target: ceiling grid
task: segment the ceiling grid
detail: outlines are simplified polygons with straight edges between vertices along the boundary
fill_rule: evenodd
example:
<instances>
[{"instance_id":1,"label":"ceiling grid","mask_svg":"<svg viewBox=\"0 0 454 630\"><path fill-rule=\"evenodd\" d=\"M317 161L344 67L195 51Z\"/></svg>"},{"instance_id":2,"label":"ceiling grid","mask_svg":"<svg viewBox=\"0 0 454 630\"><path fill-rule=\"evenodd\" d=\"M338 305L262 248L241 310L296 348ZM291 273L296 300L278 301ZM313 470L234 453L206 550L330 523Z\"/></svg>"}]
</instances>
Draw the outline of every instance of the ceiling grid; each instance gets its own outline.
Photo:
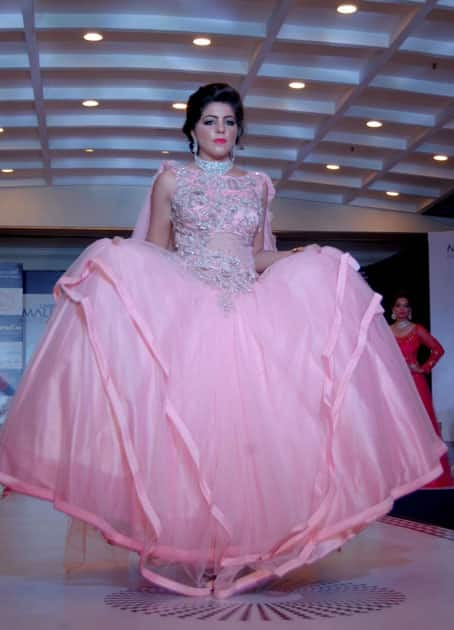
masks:
<instances>
[{"instance_id":1,"label":"ceiling grid","mask_svg":"<svg viewBox=\"0 0 454 630\"><path fill-rule=\"evenodd\" d=\"M2 0L0 7L0 130L0 187L83 185L140 185L148 183L163 157L183 161L189 156L181 130L185 112L171 107L176 102L184 102L201 83L226 81L236 87L244 98L247 114L247 132L237 162L246 169L265 170L274 180L279 196L300 200L417 213L432 212L438 201L449 199L454 190L454 0L360 0L353 15L339 15L336 0L193 0L189 3L179 0ZM98 31L104 39L89 43L82 38L87 31ZM192 44L195 37L208 37L212 45L201 47ZM100 105L90 108L81 106L85 99L96 99ZM291 81L304 82L305 88L291 89ZM371 129L365 124L374 119L382 125Z\"/></svg>"}]
</instances>

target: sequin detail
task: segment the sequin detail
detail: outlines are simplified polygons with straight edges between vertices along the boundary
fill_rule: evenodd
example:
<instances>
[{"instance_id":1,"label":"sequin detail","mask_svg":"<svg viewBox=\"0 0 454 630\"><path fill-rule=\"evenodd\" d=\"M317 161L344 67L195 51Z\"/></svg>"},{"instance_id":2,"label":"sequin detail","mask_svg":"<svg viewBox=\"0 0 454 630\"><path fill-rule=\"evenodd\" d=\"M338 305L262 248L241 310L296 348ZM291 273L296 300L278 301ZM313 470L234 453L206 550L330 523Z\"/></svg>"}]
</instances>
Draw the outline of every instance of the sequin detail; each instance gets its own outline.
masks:
<instances>
[{"instance_id":1,"label":"sequin detail","mask_svg":"<svg viewBox=\"0 0 454 630\"><path fill-rule=\"evenodd\" d=\"M232 308L234 295L251 290L257 278L253 253L253 242L257 231L263 223L264 213L260 192L263 188L258 180L260 176L252 173L242 177L208 175L201 171L184 167L176 168L177 187L172 203L172 221L176 253L185 267L195 274L204 282L220 290L220 302L225 309Z\"/></svg>"}]
</instances>

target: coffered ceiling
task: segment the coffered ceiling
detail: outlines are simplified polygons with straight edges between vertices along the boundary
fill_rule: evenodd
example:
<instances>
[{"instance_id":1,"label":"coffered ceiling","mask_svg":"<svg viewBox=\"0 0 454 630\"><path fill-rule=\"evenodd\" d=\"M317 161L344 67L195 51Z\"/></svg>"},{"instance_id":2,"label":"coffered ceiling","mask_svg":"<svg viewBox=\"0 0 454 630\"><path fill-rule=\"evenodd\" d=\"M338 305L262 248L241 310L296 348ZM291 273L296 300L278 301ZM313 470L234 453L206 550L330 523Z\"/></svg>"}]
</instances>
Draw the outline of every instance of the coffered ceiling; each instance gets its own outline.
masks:
<instances>
[{"instance_id":1,"label":"coffered ceiling","mask_svg":"<svg viewBox=\"0 0 454 630\"><path fill-rule=\"evenodd\" d=\"M340 2L325 0L0 0L0 139L0 180L0 187L146 184L164 157L185 161L189 155L181 129L185 111L173 109L173 103L184 102L201 83L226 81L238 89L245 100L248 130L237 159L244 168L266 171L273 178L280 196L300 200L417 213L436 210L435 202L446 202L454 188L454 0L400 1L360 0L356 14L342 15L336 10ZM89 43L82 38L88 31L101 33L103 41ZM211 45L202 47L192 44L195 37L210 38ZM97 107L83 107L82 100L98 100ZM305 88L291 89L289 82L304 82ZM379 121L383 126L370 129L366 122ZM435 154L448 159L436 162ZM340 167L329 171L327 164Z\"/></svg>"}]
</instances>

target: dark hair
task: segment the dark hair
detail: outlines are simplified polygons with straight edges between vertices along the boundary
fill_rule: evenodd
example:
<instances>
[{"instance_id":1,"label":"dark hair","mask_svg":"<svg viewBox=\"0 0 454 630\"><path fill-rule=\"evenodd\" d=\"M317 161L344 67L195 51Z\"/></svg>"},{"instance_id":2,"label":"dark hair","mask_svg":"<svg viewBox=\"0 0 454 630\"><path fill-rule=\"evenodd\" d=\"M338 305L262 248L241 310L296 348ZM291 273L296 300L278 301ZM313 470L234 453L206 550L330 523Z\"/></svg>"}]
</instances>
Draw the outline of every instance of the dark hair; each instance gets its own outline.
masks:
<instances>
[{"instance_id":1,"label":"dark hair","mask_svg":"<svg viewBox=\"0 0 454 630\"><path fill-rule=\"evenodd\" d=\"M391 308L393 308L398 299L403 298L407 300L408 304L409 307L412 308L412 300L408 291L404 290L398 290L400 291L395 291L392 297L391 306Z\"/></svg>"},{"instance_id":2,"label":"dark hair","mask_svg":"<svg viewBox=\"0 0 454 630\"><path fill-rule=\"evenodd\" d=\"M234 88L227 84L223 83L211 83L201 87L189 97L187 104L186 117L182 130L188 139L191 153L193 149L193 139L191 133L200 119L203 111L207 105L213 102L220 102L228 104L232 107L238 128L238 132L236 145L244 132L244 111L240 95Z\"/></svg>"}]
</instances>

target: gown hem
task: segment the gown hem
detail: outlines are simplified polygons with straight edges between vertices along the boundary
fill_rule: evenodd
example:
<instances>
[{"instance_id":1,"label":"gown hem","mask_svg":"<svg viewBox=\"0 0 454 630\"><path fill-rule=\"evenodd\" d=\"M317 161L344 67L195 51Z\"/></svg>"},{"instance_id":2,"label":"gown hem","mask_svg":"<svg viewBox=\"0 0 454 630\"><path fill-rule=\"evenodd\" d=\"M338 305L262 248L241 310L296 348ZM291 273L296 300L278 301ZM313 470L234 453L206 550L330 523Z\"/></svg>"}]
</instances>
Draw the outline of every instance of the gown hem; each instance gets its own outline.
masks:
<instances>
[{"instance_id":1,"label":"gown hem","mask_svg":"<svg viewBox=\"0 0 454 630\"><path fill-rule=\"evenodd\" d=\"M334 526L319 530L317 536L305 545L302 551L294 558L285 562L271 570L259 569L234 581L233 585L226 588L212 591L215 597L226 598L243 591L251 589L272 578L278 578L304 565L314 562L340 546L366 526L389 512L395 500L418 489L441 474L441 466L439 462L435 467L414 481L403 484L390 490L388 496L380 502L371 506L351 517L342 520ZM170 591L189 596L206 596L211 593L212 587L193 587L162 576L144 566L145 559L155 547L144 548L142 544L122 534L93 512L88 512L63 500L59 500L51 491L21 481L6 474L0 473L0 481L8 490L51 502L56 510L84 522L100 531L107 541L139 554L141 558L140 567L141 575L149 582ZM320 556L314 555L312 560L306 556L320 543L325 543L331 539L332 547Z\"/></svg>"}]
</instances>

